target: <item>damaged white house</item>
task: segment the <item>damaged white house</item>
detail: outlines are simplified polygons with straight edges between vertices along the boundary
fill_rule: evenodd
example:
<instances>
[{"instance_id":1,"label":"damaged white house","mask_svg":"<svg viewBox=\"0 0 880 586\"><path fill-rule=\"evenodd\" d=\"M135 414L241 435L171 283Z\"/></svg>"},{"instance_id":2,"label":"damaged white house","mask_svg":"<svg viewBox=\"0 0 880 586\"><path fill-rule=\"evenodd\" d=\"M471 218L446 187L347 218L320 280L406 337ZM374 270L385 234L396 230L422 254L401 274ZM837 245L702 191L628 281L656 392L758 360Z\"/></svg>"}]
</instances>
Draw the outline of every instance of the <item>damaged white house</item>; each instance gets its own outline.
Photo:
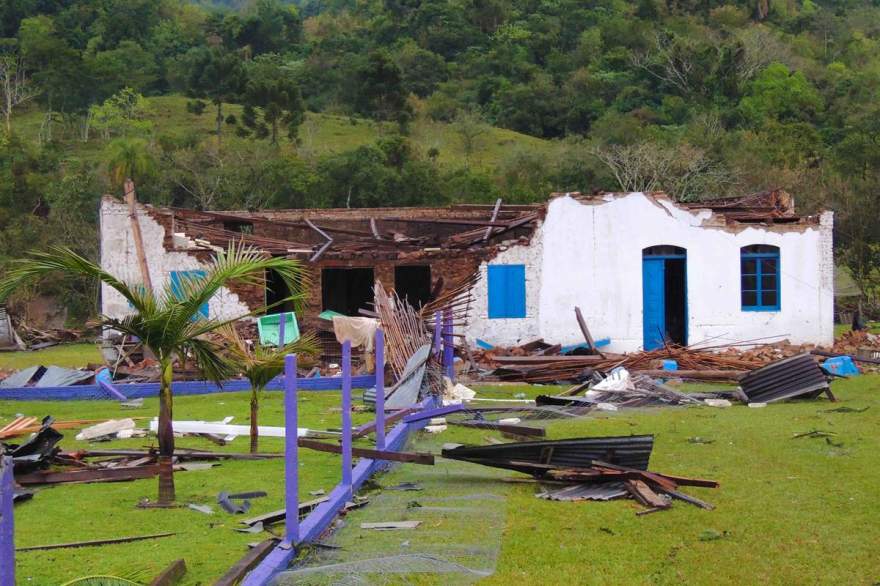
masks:
<instances>
[{"instance_id":1,"label":"damaged white house","mask_svg":"<svg viewBox=\"0 0 880 586\"><path fill-rule=\"evenodd\" d=\"M710 340L714 346L778 336L794 343L828 344L833 341L833 303L832 212L803 217L796 214L791 196L778 190L737 198L682 204L660 193L557 194L541 205L458 205L441 208L386 208L323 210L268 210L256 212L205 212L138 205L136 212L154 287L202 269L216 248L236 239L274 254L301 259L313 272L304 315L298 317L306 330L315 325L319 313L329 310L353 316L371 303L374 281L420 305L477 275L465 336L473 344L513 345L538 338L552 344L574 344L584 341L573 312L579 306L595 339L609 338L608 351L623 352L655 348L667 341L685 345ZM101 266L128 281L140 280L128 205L106 196L101 207ZM274 276L267 273L264 287L226 288L202 310L208 316L229 318L286 296ZM131 310L122 297L104 287L101 310L117 318Z\"/></svg>"},{"instance_id":2,"label":"damaged white house","mask_svg":"<svg viewBox=\"0 0 880 586\"><path fill-rule=\"evenodd\" d=\"M796 216L791 196L779 190L740 198L682 205L662 194L633 193L590 196L569 193L551 198L544 217L529 244L514 244L480 267L482 277L475 292L476 307L467 331L468 337L504 346L540 337L549 343L573 344L584 340L574 318L573 307L580 307L594 337L610 339L609 351L622 352L657 348L665 339L684 345L710 340L716 345L780 336L794 343L828 344L833 341L833 286L832 211L809 217Z\"/></svg>"}]
</instances>

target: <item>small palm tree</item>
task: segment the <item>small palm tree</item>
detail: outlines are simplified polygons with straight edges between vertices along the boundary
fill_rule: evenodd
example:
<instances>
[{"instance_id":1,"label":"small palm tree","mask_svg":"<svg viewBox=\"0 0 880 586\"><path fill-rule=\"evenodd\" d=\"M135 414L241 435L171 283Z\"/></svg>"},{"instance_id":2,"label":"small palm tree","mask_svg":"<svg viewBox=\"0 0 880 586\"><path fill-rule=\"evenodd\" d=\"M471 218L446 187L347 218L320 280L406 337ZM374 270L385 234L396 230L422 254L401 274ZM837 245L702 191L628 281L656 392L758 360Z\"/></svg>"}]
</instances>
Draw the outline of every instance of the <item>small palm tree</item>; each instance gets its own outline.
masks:
<instances>
[{"instance_id":1,"label":"small palm tree","mask_svg":"<svg viewBox=\"0 0 880 586\"><path fill-rule=\"evenodd\" d=\"M96 279L120 293L133 307L134 313L121 319L100 316L97 321L102 327L137 337L158 358L160 369L159 419L158 426L159 460L159 503L168 504L175 500L172 461L174 450L174 438L172 426L172 386L174 357L193 356L204 377L219 383L234 373L235 367L224 357L220 346L205 335L244 316L223 320L201 318L199 311L221 288L233 282L249 285L262 284L266 270L272 270L282 278L293 295L289 299L298 304L301 300L306 276L300 264L296 260L269 257L257 250L232 243L226 251L220 251L205 269L203 276L184 278L173 286L169 282L158 295L138 284L127 284L91 261L64 247L54 247L46 252L32 252L27 258L14 261L0 285L0 302L25 283L55 272L59 272ZM265 307L246 315L264 311Z\"/></svg>"},{"instance_id":2,"label":"small palm tree","mask_svg":"<svg viewBox=\"0 0 880 586\"><path fill-rule=\"evenodd\" d=\"M310 334L301 337L297 340L284 346L263 346L259 344L250 344L241 338L232 323L217 331L227 343L227 355L251 385L250 410L250 453L258 453L258 417L259 403L262 393L271 380L283 372L285 356L292 353L300 355L313 355L318 353L318 346L314 337Z\"/></svg>"}]
</instances>

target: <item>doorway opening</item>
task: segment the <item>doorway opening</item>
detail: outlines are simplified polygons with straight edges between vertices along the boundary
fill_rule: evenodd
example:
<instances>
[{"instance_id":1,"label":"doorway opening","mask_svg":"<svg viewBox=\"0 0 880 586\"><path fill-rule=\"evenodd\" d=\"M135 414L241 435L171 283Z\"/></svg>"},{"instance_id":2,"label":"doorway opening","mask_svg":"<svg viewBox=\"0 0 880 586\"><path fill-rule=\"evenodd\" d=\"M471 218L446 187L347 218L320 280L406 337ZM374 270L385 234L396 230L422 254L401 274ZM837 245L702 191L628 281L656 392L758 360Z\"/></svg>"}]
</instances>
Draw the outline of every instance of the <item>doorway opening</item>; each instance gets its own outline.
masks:
<instances>
[{"instance_id":1,"label":"doorway opening","mask_svg":"<svg viewBox=\"0 0 880 586\"><path fill-rule=\"evenodd\" d=\"M413 266L395 266L395 289L400 298L405 300L411 305L417 309L431 300L431 274L430 267L426 265L417 265Z\"/></svg>"},{"instance_id":2,"label":"doorway opening","mask_svg":"<svg viewBox=\"0 0 880 586\"><path fill-rule=\"evenodd\" d=\"M687 345L687 295L686 250L677 246L661 245L643 249L643 344L645 350L652 350L663 346L665 341L683 345Z\"/></svg>"},{"instance_id":3,"label":"doorway opening","mask_svg":"<svg viewBox=\"0 0 880 586\"><path fill-rule=\"evenodd\" d=\"M291 296L291 291L287 284L276 271L270 269L265 272L265 303L268 308L266 314L276 314L290 312L294 312L294 304L292 300L282 301Z\"/></svg>"},{"instance_id":4,"label":"doorway opening","mask_svg":"<svg viewBox=\"0 0 880 586\"><path fill-rule=\"evenodd\" d=\"M374 272L372 268L324 268L321 275L322 309L335 311L348 316L359 316L358 310L362 308L368 308L373 301Z\"/></svg>"}]
</instances>

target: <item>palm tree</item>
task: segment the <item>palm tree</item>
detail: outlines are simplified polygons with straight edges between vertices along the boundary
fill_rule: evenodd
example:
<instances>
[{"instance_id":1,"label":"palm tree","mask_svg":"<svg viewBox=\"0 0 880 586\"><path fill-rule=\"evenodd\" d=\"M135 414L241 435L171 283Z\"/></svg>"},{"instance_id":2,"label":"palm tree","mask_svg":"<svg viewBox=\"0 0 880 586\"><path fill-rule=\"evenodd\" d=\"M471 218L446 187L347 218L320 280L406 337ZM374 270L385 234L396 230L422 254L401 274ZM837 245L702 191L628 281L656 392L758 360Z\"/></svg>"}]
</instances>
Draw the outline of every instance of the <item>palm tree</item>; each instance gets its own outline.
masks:
<instances>
[{"instance_id":1,"label":"palm tree","mask_svg":"<svg viewBox=\"0 0 880 586\"><path fill-rule=\"evenodd\" d=\"M240 371L249 381L251 386L250 409L250 453L258 453L258 413L260 397L270 381L283 372L285 355L293 353L300 355L310 355L317 354L318 348L315 338L310 334L301 337L297 340L284 346L263 346L258 343L252 345L243 340L232 323L217 330L228 344L227 349L228 356Z\"/></svg>"},{"instance_id":2,"label":"palm tree","mask_svg":"<svg viewBox=\"0 0 880 586\"><path fill-rule=\"evenodd\" d=\"M156 159L150 151L147 141L143 139L133 138L119 138L112 141L107 147L106 157L108 162L108 172L111 183L115 186L121 186L126 178L132 177L136 179L142 179L153 174L156 169Z\"/></svg>"},{"instance_id":3,"label":"palm tree","mask_svg":"<svg viewBox=\"0 0 880 586\"><path fill-rule=\"evenodd\" d=\"M54 247L45 252L31 252L28 257L13 262L0 284L0 302L25 283L56 272L66 273L98 280L120 293L133 307L135 313L119 319L101 315L96 322L104 328L135 336L157 357L160 368L160 397L158 431L159 453L159 503L166 504L173 502L175 495L171 460L174 453L174 438L172 426L172 386L174 357L188 355L194 358L204 376L212 381L220 382L234 373L235 367L223 355L220 346L205 335L244 316L223 320L201 318L199 311L221 288L232 282L247 285L261 285L266 271L273 270L294 294L288 299L300 304L306 276L299 262L290 259L269 257L257 250L231 243L227 251L220 251L205 269L203 276L184 278L172 285L168 282L159 295L138 284L127 284L91 261L64 247ZM267 309L260 308L246 315L254 315Z\"/></svg>"}]
</instances>

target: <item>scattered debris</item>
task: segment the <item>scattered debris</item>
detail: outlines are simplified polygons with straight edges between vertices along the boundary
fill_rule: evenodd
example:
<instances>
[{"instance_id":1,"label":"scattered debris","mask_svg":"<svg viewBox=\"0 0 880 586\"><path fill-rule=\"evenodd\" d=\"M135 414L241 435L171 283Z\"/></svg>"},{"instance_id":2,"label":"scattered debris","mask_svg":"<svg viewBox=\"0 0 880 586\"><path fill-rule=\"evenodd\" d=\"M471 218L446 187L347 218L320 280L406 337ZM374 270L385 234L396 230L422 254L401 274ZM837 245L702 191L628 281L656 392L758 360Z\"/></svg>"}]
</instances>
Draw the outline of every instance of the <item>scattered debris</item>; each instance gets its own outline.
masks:
<instances>
[{"instance_id":1,"label":"scattered debris","mask_svg":"<svg viewBox=\"0 0 880 586\"><path fill-rule=\"evenodd\" d=\"M232 425L225 423L216 423L200 421L172 421L175 434L183 434L187 433L198 434L215 434L223 436L249 436L250 430L249 425ZM285 437L285 427L258 426L258 433L259 437ZM339 435L326 432L318 432L304 428L298 428L298 436L303 437L310 434L316 434L321 436L332 435ZM153 418L150 423L150 431L156 433L158 429L158 419Z\"/></svg>"},{"instance_id":2,"label":"scattered debris","mask_svg":"<svg viewBox=\"0 0 880 586\"><path fill-rule=\"evenodd\" d=\"M681 500L705 509L713 509L712 505L679 491L679 486L718 487L717 481L679 477L648 471L648 463L653 445L653 436L641 436L588 438L482 446L445 446L441 452L444 457L528 473L543 482L554 481L564 483L561 487L545 488L536 496L550 500L572 501L585 500L605 500L630 496L647 508L638 514L668 509L673 499Z\"/></svg>"},{"instance_id":3,"label":"scattered debris","mask_svg":"<svg viewBox=\"0 0 880 586\"><path fill-rule=\"evenodd\" d=\"M401 491L423 491L422 487L415 483L411 482L402 482L396 485L385 487L386 490Z\"/></svg>"},{"instance_id":4,"label":"scattered debris","mask_svg":"<svg viewBox=\"0 0 880 586\"><path fill-rule=\"evenodd\" d=\"M390 522L382 522L360 523L360 529L385 530L408 530L417 528L421 523L421 521L394 521Z\"/></svg>"},{"instance_id":5,"label":"scattered debris","mask_svg":"<svg viewBox=\"0 0 880 586\"><path fill-rule=\"evenodd\" d=\"M732 403L729 400L723 399L708 398L703 400L704 403L709 406L719 408L724 408L731 407Z\"/></svg>"},{"instance_id":6,"label":"scattered debris","mask_svg":"<svg viewBox=\"0 0 880 586\"><path fill-rule=\"evenodd\" d=\"M83 429L80 433L76 435L75 439L79 441L87 440L90 441L103 441L115 438L120 438L120 439L133 437L136 426L134 421L129 418L118 420L109 420L99 424Z\"/></svg>"},{"instance_id":7,"label":"scattered debris","mask_svg":"<svg viewBox=\"0 0 880 586\"><path fill-rule=\"evenodd\" d=\"M264 491L256 491L244 493L230 494L225 491L218 493L217 500L218 504L227 512L231 514L242 514L247 512L251 507L251 503L249 499L254 498L258 498L268 496ZM241 504L234 503L235 500L241 500Z\"/></svg>"},{"instance_id":8,"label":"scattered debris","mask_svg":"<svg viewBox=\"0 0 880 586\"><path fill-rule=\"evenodd\" d=\"M870 408L869 406L859 409L846 406L836 407L838 408L824 410L821 412L828 413L861 413L866 411Z\"/></svg>"},{"instance_id":9,"label":"scattered debris","mask_svg":"<svg viewBox=\"0 0 880 586\"><path fill-rule=\"evenodd\" d=\"M798 397L814 398L825 392L831 398L828 379L816 362L809 354L804 353L772 363L768 365L750 372L740 381L740 387L747 397L749 402L757 402L766 403Z\"/></svg>"},{"instance_id":10,"label":"scattered debris","mask_svg":"<svg viewBox=\"0 0 880 586\"><path fill-rule=\"evenodd\" d=\"M204 514L211 515L215 512L210 506L191 503L186 506L190 509Z\"/></svg>"},{"instance_id":11,"label":"scattered debris","mask_svg":"<svg viewBox=\"0 0 880 586\"><path fill-rule=\"evenodd\" d=\"M188 570L184 559L178 559L172 563L150 582L149 586L172 586L180 582Z\"/></svg>"},{"instance_id":12,"label":"scattered debris","mask_svg":"<svg viewBox=\"0 0 880 586\"><path fill-rule=\"evenodd\" d=\"M544 489L544 491L536 494L536 497L548 500L561 501L604 500L609 500L626 496L628 493L626 486L623 482L608 482L594 485L584 484L565 486L560 488Z\"/></svg>"},{"instance_id":13,"label":"scattered debris","mask_svg":"<svg viewBox=\"0 0 880 586\"><path fill-rule=\"evenodd\" d=\"M97 546L121 543L125 543L162 538L176 535L175 531L163 533L108 539L53 544L37 546L23 547L16 548L16 552L21 552L56 549Z\"/></svg>"},{"instance_id":14,"label":"scattered debris","mask_svg":"<svg viewBox=\"0 0 880 586\"><path fill-rule=\"evenodd\" d=\"M539 475L548 470L560 467L589 467L594 460L602 460L632 468L646 470L653 446L653 435L636 435L634 436L617 436L510 443L490 446L444 446L440 454L445 458L465 461Z\"/></svg>"},{"instance_id":15,"label":"scattered debris","mask_svg":"<svg viewBox=\"0 0 880 586\"><path fill-rule=\"evenodd\" d=\"M259 543L253 547L239 560L218 580L214 584L214 586L234 586L242 580L244 576L260 563L273 549L279 540L272 538Z\"/></svg>"},{"instance_id":16,"label":"scattered debris","mask_svg":"<svg viewBox=\"0 0 880 586\"><path fill-rule=\"evenodd\" d=\"M813 430L806 432L798 433L792 436L792 439L805 438L819 438L832 437L837 435L835 432L819 430Z\"/></svg>"},{"instance_id":17,"label":"scattered debris","mask_svg":"<svg viewBox=\"0 0 880 586\"><path fill-rule=\"evenodd\" d=\"M154 477L160 472L157 464L124 467L91 469L55 472L51 471L39 471L16 475L16 482L22 485L54 484L75 482L80 483L127 481Z\"/></svg>"},{"instance_id":18,"label":"scattered debris","mask_svg":"<svg viewBox=\"0 0 880 586\"><path fill-rule=\"evenodd\" d=\"M56 446L64 436L51 427L54 421L50 415L43 419L39 431L22 445L0 444L0 455L12 456L16 474L47 467L59 450Z\"/></svg>"}]
</instances>

